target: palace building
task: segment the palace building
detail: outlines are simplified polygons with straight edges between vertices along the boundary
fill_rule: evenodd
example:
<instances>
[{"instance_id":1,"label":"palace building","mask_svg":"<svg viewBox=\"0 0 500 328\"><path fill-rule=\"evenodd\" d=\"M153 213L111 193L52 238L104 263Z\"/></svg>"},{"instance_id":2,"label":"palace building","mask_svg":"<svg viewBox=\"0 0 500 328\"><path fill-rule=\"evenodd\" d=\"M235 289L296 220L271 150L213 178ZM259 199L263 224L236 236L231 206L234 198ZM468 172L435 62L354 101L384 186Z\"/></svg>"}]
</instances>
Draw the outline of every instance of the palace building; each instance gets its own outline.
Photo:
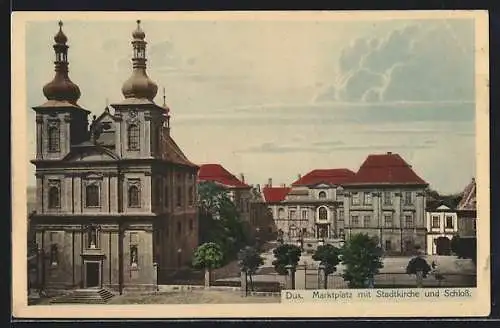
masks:
<instances>
[{"instance_id":1,"label":"palace building","mask_svg":"<svg viewBox=\"0 0 500 328\"><path fill-rule=\"evenodd\" d=\"M164 102L162 106L155 103L158 87L148 76L146 70L146 47L145 34L137 20L137 27L132 34L133 57L131 65L132 75L122 86L123 100L110 105L88 125L88 116L91 112L78 104L81 89L68 77L68 39L62 29L62 21L54 39L55 63L55 78L43 87L46 103L32 108L36 111L36 158L31 161L36 166L36 212L30 217L30 228L34 233L38 247L42 253L39 274L46 289L105 288L121 290L152 287L173 271L190 263L192 252L198 242L196 192L196 179L198 166L189 161L171 136L170 125L170 111Z\"/></svg>"},{"instance_id":2,"label":"palace building","mask_svg":"<svg viewBox=\"0 0 500 328\"><path fill-rule=\"evenodd\" d=\"M365 233L377 238L379 244L387 254L400 254L413 252L416 246L426 249L425 191L428 184L417 175L409 164L398 154L387 153L369 155L356 173L348 169L330 169L314 170L300 178L289 186L273 187L271 179L263 191L266 202L273 215L278 229L285 240L298 240L314 247L315 241L321 240L335 244L340 244L355 233Z\"/></svg>"}]
</instances>

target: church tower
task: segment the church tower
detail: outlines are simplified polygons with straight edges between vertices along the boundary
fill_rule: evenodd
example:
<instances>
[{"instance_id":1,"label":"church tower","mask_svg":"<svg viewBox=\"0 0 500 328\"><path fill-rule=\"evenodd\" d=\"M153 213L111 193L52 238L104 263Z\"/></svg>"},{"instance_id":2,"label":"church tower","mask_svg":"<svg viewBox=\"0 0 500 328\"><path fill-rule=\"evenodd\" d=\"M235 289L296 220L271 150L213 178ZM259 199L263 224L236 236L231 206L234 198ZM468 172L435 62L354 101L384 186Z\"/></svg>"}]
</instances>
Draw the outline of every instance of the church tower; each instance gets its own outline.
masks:
<instances>
[{"instance_id":1,"label":"church tower","mask_svg":"<svg viewBox=\"0 0 500 328\"><path fill-rule=\"evenodd\" d=\"M81 95L79 87L70 80L68 73L68 39L62 29L63 24L60 20L58 33L54 37L55 44L53 46L55 53L55 75L52 81L46 84L43 88L43 94L47 98L47 102L42 105L33 108L36 113L36 160L61 160L71 151L71 145L80 143L87 139L88 135L88 119L89 111L79 106L77 102Z\"/></svg>"},{"instance_id":2,"label":"church tower","mask_svg":"<svg viewBox=\"0 0 500 328\"><path fill-rule=\"evenodd\" d=\"M122 93L125 99L121 102L111 106L115 109L115 116L118 120L117 131L118 129L116 144L121 145L117 150L118 156L125 159L130 159L161 158L161 147L160 143L161 139L162 128L166 119L164 108L155 104L154 99L157 95L158 87L148 76L146 70L146 47L145 34L140 25L141 21L137 19L137 28L133 31L132 36L133 57L132 58L132 74L129 79L125 81L122 87Z\"/></svg>"}]
</instances>

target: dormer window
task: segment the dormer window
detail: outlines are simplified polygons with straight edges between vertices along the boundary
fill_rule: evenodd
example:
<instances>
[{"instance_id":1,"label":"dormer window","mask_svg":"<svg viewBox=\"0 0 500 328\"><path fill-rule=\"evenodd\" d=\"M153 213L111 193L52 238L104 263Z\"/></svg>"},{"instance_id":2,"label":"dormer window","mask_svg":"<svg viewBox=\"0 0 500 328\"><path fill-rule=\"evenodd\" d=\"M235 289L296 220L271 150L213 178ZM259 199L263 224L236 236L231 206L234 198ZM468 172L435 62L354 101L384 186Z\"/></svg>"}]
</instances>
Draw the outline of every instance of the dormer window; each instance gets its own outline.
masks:
<instances>
[{"instance_id":1,"label":"dormer window","mask_svg":"<svg viewBox=\"0 0 500 328\"><path fill-rule=\"evenodd\" d=\"M139 150L140 144L140 132L139 127L138 125L134 123L135 124L130 124L127 131L128 137L128 150L135 151Z\"/></svg>"},{"instance_id":2,"label":"dormer window","mask_svg":"<svg viewBox=\"0 0 500 328\"><path fill-rule=\"evenodd\" d=\"M51 152L59 152L60 150L60 131L58 126L50 126L48 129L48 151Z\"/></svg>"}]
</instances>

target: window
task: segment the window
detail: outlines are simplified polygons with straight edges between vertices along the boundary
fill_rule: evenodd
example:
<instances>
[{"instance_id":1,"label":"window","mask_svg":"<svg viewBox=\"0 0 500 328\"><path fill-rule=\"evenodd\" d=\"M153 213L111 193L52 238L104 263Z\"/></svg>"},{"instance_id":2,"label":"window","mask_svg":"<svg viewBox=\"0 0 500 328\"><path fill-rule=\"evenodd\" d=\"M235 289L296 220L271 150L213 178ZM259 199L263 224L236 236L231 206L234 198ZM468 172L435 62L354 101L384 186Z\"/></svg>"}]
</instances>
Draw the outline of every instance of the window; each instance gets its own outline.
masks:
<instances>
[{"instance_id":1,"label":"window","mask_svg":"<svg viewBox=\"0 0 500 328\"><path fill-rule=\"evenodd\" d=\"M91 185L86 186L86 206L89 207L99 207L100 205L100 197L99 186L95 184L91 184Z\"/></svg>"},{"instance_id":2,"label":"window","mask_svg":"<svg viewBox=\"0 0 500 328\"><path fill-rule=\"evenodd\" d=\"M296 219L296 210L290 210L289 213L289 219L292 220Z\"/></svg>"},{"instance_id":3,"label":"window","mask_svg":"<svg viewBox=\"0 0 500 328\"><path fill-rule=\"evenodd\" d=\"M50 260L51 266L57 266L58 264L58 245L56 244L51 244L50 251Z\"/></svg>"},{"instance_id":4,"label":"window","mask_svg":"<svg viewBox=\"0 0 500 328\"><path fill-rule=\"evenodd\" d=\"M393 223L393 219L392 215L388 214L384 215L384 225L387 229L388 228L392 227Z\"/></svg>"},{"instance_id":5,"label":"window","mask_svg":"<svg viewBox=\"0 0 500 328\"><path fill-rule=\"evenodd\" d=\"M139 150L139 145L140 135L139 126L136 124L130 124L128 128L128 150Z\"/></svg>"},{"instance_id":6,"label":"window","mask_svg":"<svg viewBox=\"0 0 500 328\"><path fill-rule=\"evenodd\" d=\"M140 207L140 204L139 187L135 185L133 185L129 187L128 192L128 206L131 207Z\"/></svg>"},{"instance_id":7,"label":"window","mask_svg":"<svg viewBox=\"0 0 500 328\"><path fill-rule=\"evenodd\" d=\"M413 204L412 199L412 192L407 191L406 193L405 191L404 198L404 204L407 205L411 205Z\"/></svg>"},{"instance_id":8,"label":"window","mask_svg":"<svg viewBox=\"0 0 500 328\"><path fill-rule=\"evenodd\" d=\"M180 234L182 233L182 225L180 221L178 222L177 223L177 233Z\"/></svg>"},{"instance_id":9,"label":"window","mask_svg":"<svg viewBox=\"0 0 500 328\"><path fill-rule=\"evenodd\" d=\"M355 227L359 225L359 217L357 215L353 215L351 219L351 223L353 227Z\"/></svg>"},{"instance_id":10,"label":"window","mask_svg":"<svg viewBox=\"0 0 500 328\"><path fill-rule=\"evenodd\" d=\"M93 249L98 248L98 230L96 226L92 225L89 225L87 229L87 248L89 249Z\"/></svg>"},{"instance_id":11,"label":"window","mask_svg":"<svg viewBox=\"0 0 500 328\"><path fill-rule=\"evenodd\" d=\"M439 228L440 226L440 217L438 216L432 216L432 226L430 227L435 228Z\"/></svg>"},{"instance_id":12,"label":"window","mask_svg":"<svg viewBox=\"0 0 500 328\"><path fill-rule=\"evenodd\" d=\"M138 246L136 245L131 245L130 248L130 264L132 268L137 268L138 264Z\"/></svg>"},{"instance_id":13,"label":"window","mask_svg":"<svg viewBox=\"0 0 500 328\"><path fill-rule=\"evenodd\" d=\"M281 207L278 211L278 218L282 220L285 219L285 210L282 208Z\"/></svg>"},{"instance_id":14,"label":"window","mask_svg":"<svg viewBox=\"0 0 500 328\"><path fill-rule=\"evenodd\" d=\"M414 228L414 224L413 215L405 215L405 224L406 228Z\"/></svg>"},{"instance_id":15,"label":"window","mask_svg":"<svg viewBox=\"0 0 500 328\"><path fill-rule=\"evenodd\" d=\"M177 188L177 189L176 205L179 207L182 205L182 189L179 185Z\"/></svg>"},{"instance_id":16,"label":"window","mask_svg":"<svg viewBox=\"0 0 500 328\"><path fill-rule=\"evenodd\" d=\"M354 192L352 193L352 197L351 199L352 205L359 205L360 201L359 197L359 193L358 192Z\"/></svg>"},{"instance_id":17,"label":"window","mask_svg":"<svg viewBox=\"0 0 500 328\"><path fill-rule=\"evenodd\" d=\"M289 236L292 237L297 237L297 228L295 226L291 226L289 229Z\"/></svg>"},{"instance_id":18,"label":"window","mask_svg":"<svg viewBox=\"0 0 500 328\"><path fill-rule=\"evenodd\" d=\"M372 194L369 192L365 192L364 195L364 205L371 205L372 203Z\"/></svg>"},{"instance_id":19,"label":"window","mask_svg":"<svg viewBox=\"0 0 500 328\"><path fill-rule=\"evenodd\" d=\"M325 199L326 197L326 192L324 191L320 191L318 195L319 199Z\"/></svg>"},{"instance_id":20,"label":"window","mask_svg":"<svg viewBox=\"0 0 500 328\"><path fill-rule=\"evenodd\" d=\"M339 210L339 215L338 220L340 221L344 221L344 210L342 209Z\"/></svg>"},{"instance_id":21,"label":"window","mask_svg":"<svg viewBox=\"0 0 500 328\"><path fill-rule=\"evenodd\" d=\"M49 208L53 209L54 208L60 208L61 203L60 202L60 191L59 187L55 186L53 186L49 188L48 200L48 204Z\"/></svg>"},{"instance_id":22,"label":"window","mask_svg":"<svg viewBox=\"0 0 500 328\"><path fill-rule=\"evenodd\" d=\"M308 212L307 210L303 210L302 213L302 220L307 220L308 218Z\"/></svg>"},{"instance_id":23,"label":"window","mask_svg":"<svg viewBox=\"0 0 500 328\"><path fill-rule=\"evenodd\" d=\"M59 152L60 150L60 132L59 127L55 126L51 126L48 130L48 151L51 152Z\"/></svg>"},{"instance_id":24,"label":"window","mask_svg":"<svg viewBox=\"0 0 500 328\"><path fill-rule=\"evenodd\" d=\"M319 220L324 221L328 220L328 212L326 208L324 207L320 207L318 212Z\"/></svg>"},{"instance_id":25,"label":"window","mask_svg":"<svg viewBox=\"0 0 500 328\"><path fill-rule=\"evenodd\" d=\"M189 230L192 231L193 231L194 227L192 218L191 220L190 218L189 225Z\"/></svg>"},{"instance_id":26,"label":"window","mask_svg":"<svg viewBox=\"0 0 500 328\"><path fill-rule=\"evenodd\" d=\"M392 203L391 192L384 192L383 195L383 201L384 205L392 205Z\"/></svg>"},{"instance_id":27,"label":"window","mask_svg":"<svg viewBox=\"0 0 500 328\"><path fill-rule=\"evenodd\" d=\"M194 193L193 191L194 189L191 185L189 188L188 194L189 204L191 207L194 203ZM247 208L248 210L248 205Z\"/></svg>"},{"instance_id":28,"label":"window","mask_svg":"<svg viewBox=\"0 0 500 328\"><path fill-rule=\"evenodd\" d=\"M453 229L453 217L451 216L446 216L446 229Z\"/></svg>"},{"instance_id":29,"label":"window","mask_svg":"<svg viewBox=\"0 0 500 328\"><path fill-rule=\"evenodd\" d=\"M365 215L363 218L363 225L366 229L366 227L370 227L370 223L371 219L369 215Z\"/></svg>"},{"instance_id":30,"label":"window","mask_svg":"<svg viewBox=\"0 0 500 328\"><path fill-rule=\"evenodd\" d=\"M385 243L385 249L386 251L390 251L391 249L391 240L386 240Z\"/></svg>"}]
</instances>

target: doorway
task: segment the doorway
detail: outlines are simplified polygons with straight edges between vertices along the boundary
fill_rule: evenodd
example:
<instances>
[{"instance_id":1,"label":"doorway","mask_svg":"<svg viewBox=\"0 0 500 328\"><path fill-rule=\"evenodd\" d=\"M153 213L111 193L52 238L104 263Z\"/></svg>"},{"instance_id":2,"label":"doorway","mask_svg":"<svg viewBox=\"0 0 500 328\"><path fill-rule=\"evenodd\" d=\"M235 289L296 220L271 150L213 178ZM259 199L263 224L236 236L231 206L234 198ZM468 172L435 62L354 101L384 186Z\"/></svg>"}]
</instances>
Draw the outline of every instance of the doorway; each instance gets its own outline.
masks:
<instances>
[{"instance_id":1,"label":"doorway","mask_svg":"<svg viewBox=\"0 0 500 328\"><path fill-rule=\"evenodd\" d=\"M85 263L86 273L86 282L85 287L88 288L92 288L99 287L100 285L100 263L98 262L87 262Z\"/></svg>"}]
</instances>

